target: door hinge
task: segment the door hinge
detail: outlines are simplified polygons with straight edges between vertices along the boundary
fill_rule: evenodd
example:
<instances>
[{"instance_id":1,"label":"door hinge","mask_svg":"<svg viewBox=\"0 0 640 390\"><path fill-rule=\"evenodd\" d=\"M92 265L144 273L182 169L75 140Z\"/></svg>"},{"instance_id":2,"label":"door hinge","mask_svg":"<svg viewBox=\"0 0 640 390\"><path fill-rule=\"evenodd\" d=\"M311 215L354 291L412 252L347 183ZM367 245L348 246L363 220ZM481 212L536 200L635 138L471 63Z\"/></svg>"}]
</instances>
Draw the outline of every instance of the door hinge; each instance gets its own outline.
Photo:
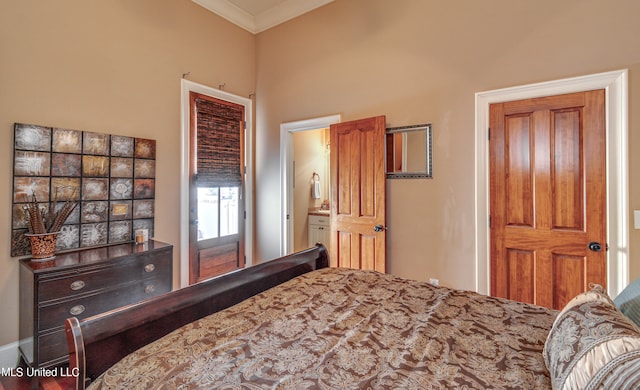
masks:
<instances>
[{"instance_id":1,"label":"door hinge","mask_svg":"<svg viewBox=\"0 0 640 390\"><path fill-rule=\"evenodd\" d=\"M490 140L490 128L488 128L488 140Z\"/></svg>"},{"instance_id":2,"label":"door hinge","mask_svg":"<svg viewBox=\"0 0 640 390\"><path fill-rule=\"evenodd\" d=\"M245 209L243 212L243 217L246 221L246 215L247 217L246 211Z\"/></svg>"},{"instance_id":3,"label":"door hinge","mask_svg":"<svg viewBox=\"0 0 640 390\"><path fill-rule=\"evenodd\" d=\"M488 227L491 228L491 218L489 215L488 220Z\"/></svg>"}]
</instances>

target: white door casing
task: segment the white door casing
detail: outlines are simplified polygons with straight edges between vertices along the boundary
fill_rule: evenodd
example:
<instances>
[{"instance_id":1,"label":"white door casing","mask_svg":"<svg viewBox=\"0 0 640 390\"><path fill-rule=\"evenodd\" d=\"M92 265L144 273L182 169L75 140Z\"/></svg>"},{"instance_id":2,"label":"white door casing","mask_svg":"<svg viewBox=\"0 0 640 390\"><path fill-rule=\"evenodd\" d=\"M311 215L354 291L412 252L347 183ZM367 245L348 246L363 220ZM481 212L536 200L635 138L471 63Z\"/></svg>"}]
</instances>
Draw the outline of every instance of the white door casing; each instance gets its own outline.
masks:
<instances>
[{"instance_id":1,"label":"white door casing","mask_svg":"<svg viewBox=\"0 0 640 390\"><path fill-rule=\"evenodd\" d=\"M611 297L615 297L629 283L629 273L628 168L628 69L620 70L546 82L476 93L475 132L476 157L475 162L475 200L476 216L475 220L476 240L475 256L476 272L476 291L483 294L488 294L490 290L489 195L489 141L488 137L489 119L489 105L494 103L599 89L606 89L606 137L607 149L606 164L607 186L607 238L609 247L607 268L608 292Z\"/></svg>"}]
</instances>

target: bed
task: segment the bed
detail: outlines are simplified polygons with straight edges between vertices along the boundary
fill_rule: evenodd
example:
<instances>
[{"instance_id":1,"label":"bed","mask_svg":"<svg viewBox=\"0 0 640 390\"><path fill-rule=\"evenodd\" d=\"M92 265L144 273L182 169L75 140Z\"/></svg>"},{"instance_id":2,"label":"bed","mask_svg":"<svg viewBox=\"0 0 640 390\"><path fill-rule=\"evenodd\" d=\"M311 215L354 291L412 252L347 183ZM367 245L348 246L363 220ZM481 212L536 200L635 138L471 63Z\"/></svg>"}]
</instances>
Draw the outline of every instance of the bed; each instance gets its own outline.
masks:
<instances>
[{"instance_id":1,"label":"bed","mask_svg":"<svg viewBox=\"0 0 640 390\"><path fill-rule=\"evenodd\" d=\"M640 344L640 332L617 311L605 293L596 289L578 297L561 312L536 306L428 284L376 272L329 267L325 247L319 246L81 321L73 317L66 321L71 370L78 373L77 388L102 389L317 389L371 389L394 388L410 389L489 388L521 389L576 388L616 388L611 381L622 381L618 389L640 384Z\"/></svg>"}]
</instances>

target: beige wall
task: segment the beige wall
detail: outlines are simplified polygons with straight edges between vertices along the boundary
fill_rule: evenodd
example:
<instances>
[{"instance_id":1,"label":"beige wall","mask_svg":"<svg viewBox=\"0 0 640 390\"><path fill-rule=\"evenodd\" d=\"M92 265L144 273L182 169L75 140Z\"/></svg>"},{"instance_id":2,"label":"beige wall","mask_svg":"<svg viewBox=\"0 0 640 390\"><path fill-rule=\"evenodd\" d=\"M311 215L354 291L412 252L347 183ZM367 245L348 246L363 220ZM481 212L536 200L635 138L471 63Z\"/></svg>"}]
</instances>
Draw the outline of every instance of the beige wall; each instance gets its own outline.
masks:
<instances>
[{"instance_id":1,"label":"beige wall","mask_svg":"<svg viewBox=\"0 0 640 390\"><path fill-rule=\"evenodd\" d=\"M389 269L392 273L422 279L437 277L443 284L463 288L473 288L474 215L473 196L474 144L474 96L475 92L624 68L630 70L630 209L640 209L640 156L631 152L640 146L639 128L640 92L640 53L637 49L639 2L624 0L546 0L519 2L508 0L395 0L339 0L255 37L187 0L114 0L94 2L79 0L3 0L0 22L0 165L0 183L5 183L0 198L0 251L6 255L0 259L0 346L18 340L18 260L9 257L12 123L23 122L157 139L158 143L156 221L156 237L174 244L178 254L178 183L180 162L180 76L190 71L189 80L215 87L225 82L225 90L244 97L256 91L256 259L267 259L279 256L280 190L280 123L340 113L346 121L385 113L390 127L430 122L434 124L434 180L395 180L388 183ZM640 277L640 231L631 230L631 276Z\"/></svg>"},{"instance_id":2,"label":"beige wall","mask_svg":"<svg viewBox=\"0 0 640 390\"><path fill-rule=\"evenodd\" d=\"M474 129L474 93L501 88L627 68L630 79L630 194L630 209L640 209L640 158L631 151L640 146L640 118L633 113L640 112L640 52L638 48L640 1L567 0L513 1L509 0L463 1L389 0L339 0L257 36L257 174L258 249L262 258L278 255L278 230L269 230L268 226L279 220L278 209L266 207L278 201L278 136L280 123L340 113L343 121L384 114L390 127L433 122L434 146L434 178L430 180L393 180L388 182L388 268L391 273L421 279L437 277L443 285L469 289L475 286ZM640 231L630 230L630 269L632 278L640 277Z\"/></svg>"},{"instance_id":3,"label":"beige wall","mask_svg":"<svg viewBox=\"0 0 640 390\"><path fill-rule=\"evenodd\" d=\"M190 72L188 80L216 87L225 82L225 91L246 97L255 90L255 36L227 22L189 0L115 0L101 1L65 0L49 1L31 0L9 1L3 0L0 15L0 195L0 240L0 314L0 347L18 340L18 259L9 257L13 122L19 122L157 139L156 238L174 244L174 281L178 279L177 254L179 250L178 216L180 157L180 81L183 73Z\"/></svg>"},{"instance_id":4,"label":"beige wall","mask_svg":"<svg viewBox=\"0 0 640 390\"><path fill-rule=\"evenodd\" d=\"M308 242L308 211L312 208L320 208L324 199L329 199L329 155L326 146L328 142L328 129L313 130L293 132L293 143L295 167L294 184L294 251L305 249L314 244ZM312 177L314 172L318 173L321 186L321 196L318 200L312 197Z\"/></svg>"}]
</instances>

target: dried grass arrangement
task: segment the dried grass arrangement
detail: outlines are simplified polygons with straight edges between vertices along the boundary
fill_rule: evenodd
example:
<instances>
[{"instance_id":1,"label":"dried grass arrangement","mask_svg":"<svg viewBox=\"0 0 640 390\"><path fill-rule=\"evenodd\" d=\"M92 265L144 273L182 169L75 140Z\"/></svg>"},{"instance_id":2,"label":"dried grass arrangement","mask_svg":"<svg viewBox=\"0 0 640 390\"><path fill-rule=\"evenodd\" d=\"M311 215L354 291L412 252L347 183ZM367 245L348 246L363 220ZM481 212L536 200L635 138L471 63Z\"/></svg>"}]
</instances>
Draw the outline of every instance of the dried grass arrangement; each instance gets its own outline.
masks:
<instances>
[{"instance_id":1,"label":"dried grass arrangement","mask_svg":"<svg viewBox=\"0 0 640 390\"><path fill-rule=\"evenodd\" d=\"M53 202L49 203L48 207L41 207L38 202L34 193L30 201L24 205L26 223L29 234L42 234L59 232L61 227L77 205L77 201L71 200L65 201L62 206L56 211L58 207L57 194L57 188ZM75 198L75 188L71 197Z\"/></svg>"}]
</instances>

